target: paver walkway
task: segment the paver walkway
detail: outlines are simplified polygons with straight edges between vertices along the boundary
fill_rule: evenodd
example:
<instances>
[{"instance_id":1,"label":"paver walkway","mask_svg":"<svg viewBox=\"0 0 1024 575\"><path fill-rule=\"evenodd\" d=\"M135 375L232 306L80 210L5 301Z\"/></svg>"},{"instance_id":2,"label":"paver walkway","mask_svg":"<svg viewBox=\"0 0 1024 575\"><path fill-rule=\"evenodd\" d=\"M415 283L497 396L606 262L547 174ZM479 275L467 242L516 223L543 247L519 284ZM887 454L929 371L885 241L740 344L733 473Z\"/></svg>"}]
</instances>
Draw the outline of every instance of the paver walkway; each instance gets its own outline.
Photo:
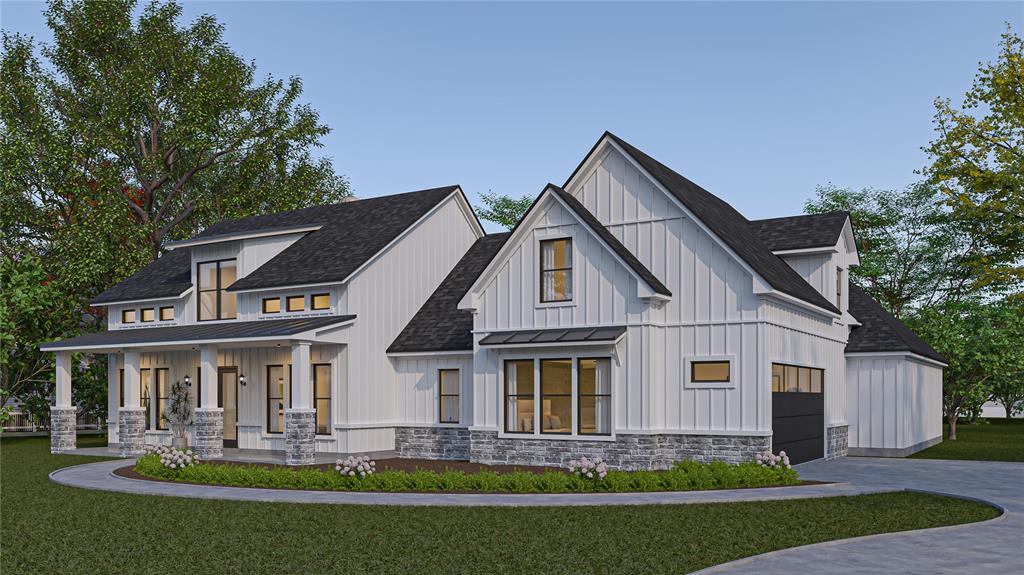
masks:
<instances>
[{"instance_id":1,"label":"paver walkway","mask_svg":"<svg viewBox=\"0 0 1024 575\"><path fill-rule=\"evenodd\" d=\"M804 479L840 481L867 488L896 488L915 489L979 499L998 505L1004 509L1004 515L992 521L920 531L879 535L787 549L712 567L698 573L733 574L759 574L827 573L831 575L874 573L925 574L956 573L974 573L997 574L1024 573L1024 562L1020 554L1024 541L1024 463L950 461L914 459L845 458L829 462L818 461L797 466Z\"/></svg>"},{"instance_id":2,"label":"paver walkway","mask_svg":"<svg viewBox=\"0 0 1024 575\"><path fill-rule=\"evenodd\" d=\"M198 485L131 479L111 474L115 469L133 464L134 460L122 459L74 466L57 470L50 474L50 478L57 483L82 488L150 495L274 502L385 505L516 506L615 505L700 503L822 497L893 491L893 488L875 488L841 484L816 485L772 488L682 492L619 493L607 494L456 494L434 493L378 493L247 488Z\"/></svg>"}]
</instances>

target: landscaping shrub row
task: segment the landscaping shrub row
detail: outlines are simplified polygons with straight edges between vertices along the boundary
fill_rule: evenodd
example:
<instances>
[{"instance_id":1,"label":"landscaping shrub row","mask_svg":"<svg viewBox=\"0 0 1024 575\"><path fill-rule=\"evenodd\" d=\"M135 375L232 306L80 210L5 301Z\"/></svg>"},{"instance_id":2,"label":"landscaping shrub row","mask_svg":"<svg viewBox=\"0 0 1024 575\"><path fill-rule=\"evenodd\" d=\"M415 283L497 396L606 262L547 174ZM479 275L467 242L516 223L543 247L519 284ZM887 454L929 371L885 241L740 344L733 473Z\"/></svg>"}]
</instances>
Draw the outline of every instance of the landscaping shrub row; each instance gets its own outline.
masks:
<instances>
[{"instance_id":1,"label":"landscaping shrub row","mask_svg":"<svg viewBox=\"0 0 1024 575\"><path fill-rule=\"evenodd\" d=\"M135 469L139 474L156 479L225 486L349 491L420 492L470 491L493 493L564 493L676 491L792 485L799 482L797 471L785 468L766 468L753 461L736 465L719 462L703 464L691 461L678 463L669 471L609 471L604 479L591 479L555 471L540 473L518 472L502 474L486 471L469 474L458 471L437 472L429 471L378 471L365 477L344 476L340 473L315 469L272 468L209 463L202 463L178 469L170 469L161 464L158 456L148 455L138 459Z\"/></svg>"}]
</instances>

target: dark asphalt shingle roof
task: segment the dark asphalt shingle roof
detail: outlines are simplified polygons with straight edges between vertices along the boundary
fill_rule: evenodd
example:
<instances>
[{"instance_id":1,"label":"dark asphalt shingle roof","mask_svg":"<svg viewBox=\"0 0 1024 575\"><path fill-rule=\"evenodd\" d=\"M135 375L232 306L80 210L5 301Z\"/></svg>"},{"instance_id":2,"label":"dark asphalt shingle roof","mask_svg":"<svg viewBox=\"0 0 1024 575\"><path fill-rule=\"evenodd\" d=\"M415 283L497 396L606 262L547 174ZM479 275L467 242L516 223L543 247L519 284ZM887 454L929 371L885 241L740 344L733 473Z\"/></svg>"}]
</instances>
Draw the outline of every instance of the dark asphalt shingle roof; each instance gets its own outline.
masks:
<instances>
[{"instance_id":1,"label":"dark asphalt shingle roof","mask_svg":"<svg viewBox=\"0 0 1024 575\"><path fill-rule=\"evenodd\" d=\"M486 235L475 242L410 321L388 349L388 353L401 353L435 351L470 351L473 347L473 312L458 309L459 302L507 239L508 233Z\"/></svg>"},{"instance_id":2,"label":"dark asphalt shingle roof","mask_svg":"<svg viewBox=\"0 0 1024 575\"><path fill-rule=\"evenodd\" d=\"M658 294L668 296L672 295L671 291L627 248L588 210L573 196L560 187L548 184L555 194L567 204L620 258Z\"/></svg>"},{"instance_id":3,"label":"dark asphalt shingle roof","mask_svg":"<svg viewBox=\"0 0 1024 575\"><path fill-rule=\"evenodd\" d=\"M833 246L837 243L849 214L845 212L840 211L827 213L802 215L756 220L750 222L756 235L765 243L770 250L775 251Z\"/></svg>"},{"instance_id":4,"label":"dark asphalt shingle roof","mask_svg":"<svg viewBox=\"0 0 1024 575\"><path fill-rule=\"evenodd\" d=\"M479 343L482 346L541 344L556 344L563 343L567 345L581 343L614 342L626 332L626 326L605 326L603 327L532 329L496 332L490 334L481 339Z\"/></svg>"},{"instance_id":5,"label":"dark asphalt shingle roof","mask_svg":"<svg viewBox=\"0 0 1024 575\"><path fill-rule=\"evenodd\" d=\"M847 353L864 352L882 352L905 351L910 352L945 363L947 359L935 350L899 320L889 313L862 288L851 282L849 286L849 311L862 325L852 329L846 348Z\"/></svg>"},{"instance_id":6,"label":"dark asphalt shingle roof","mask_svg":"<svg viewBox=\"0 0 1024 575\"><path fill-rule=\"evenodd\" d=\"M225 221L210 226L195 238L214 237L247 232L266 231L308 225L321 225L321 229L307 234L262 266L234 283L228 290L279 287L291 285L338 282L346 278L415 222L456 190L457 185L371 198ZM170 251L136 274L100 294L92 303L106 303L136 299L177 296L191 286L191 255L188 247L181 247Z\"/></svg>"},{"instance_id":7,"label":"dark asphalt shingle roof","mask_svg":"<svg viewBox=\"0 0 1024 575\"><path fill-rule=\"evenodd\" d=\"M723 240L734 252L775 289L801 300L834 313L839 313L838 309L779 257L775 255L755 233L750 223L746 218L727 203L613 134L606 132L607 136L624 150L667 190L673 195L717 236Z\"/></svg>"},{"instance_id":8,"label":"dark asphalt shingle roof","mask_svg":"<svg viewBox=\"0 0 1024 575\"><path fill-rule=\"evenodd\" d=\"M177 297L191 287L191 253L189 248L181 248L166 253L135 274L106 290L92 300L92 304L98 304L154 298Z\"/></svg>"},{"instance_id":9,"label":"dark asphalt shingle roof","mask_svg":"<svg viewBox=\"0 0 1024 575\"><path fill-rule=\"evenodd\" d=\"M40 349L53 349L88 346L102 347L161 342L181 342L262 337L285 337L299 333L355 319L355 315L334 316L240 322L202 323L179 326L122 329L91 333L43 345Z\"/></svg>"}]
</instances>

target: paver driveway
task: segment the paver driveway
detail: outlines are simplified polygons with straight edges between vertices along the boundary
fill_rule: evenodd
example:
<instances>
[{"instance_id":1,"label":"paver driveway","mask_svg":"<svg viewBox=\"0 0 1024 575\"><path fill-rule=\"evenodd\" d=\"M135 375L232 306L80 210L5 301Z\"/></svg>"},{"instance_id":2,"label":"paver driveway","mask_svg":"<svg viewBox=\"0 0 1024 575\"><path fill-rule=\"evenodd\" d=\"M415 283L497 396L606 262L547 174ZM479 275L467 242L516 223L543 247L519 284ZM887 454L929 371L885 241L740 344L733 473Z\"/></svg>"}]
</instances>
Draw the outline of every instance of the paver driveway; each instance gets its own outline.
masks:
<instances>
[{"instance_id":1,"label":"paver driveway","mask_svg":"<svg viewBox=\"0 0 1024 575\"><path fill-rule=\"evenodd\" d=\"M921 574L954 573L978 573L1001 575L1024 572L1021 550L1024 545L1024 463L1014 463L903 459L844 458L834 461L817 461L797 466L802 478L807 479L847 482L860 487L917 489L981 499L1002 507L1005 512L1001 517L987 522L922 531L881 535L783 550L712 567L698 573L768 574L827 573L831 575L877 573Z\"/></svg>"}]
</instances>

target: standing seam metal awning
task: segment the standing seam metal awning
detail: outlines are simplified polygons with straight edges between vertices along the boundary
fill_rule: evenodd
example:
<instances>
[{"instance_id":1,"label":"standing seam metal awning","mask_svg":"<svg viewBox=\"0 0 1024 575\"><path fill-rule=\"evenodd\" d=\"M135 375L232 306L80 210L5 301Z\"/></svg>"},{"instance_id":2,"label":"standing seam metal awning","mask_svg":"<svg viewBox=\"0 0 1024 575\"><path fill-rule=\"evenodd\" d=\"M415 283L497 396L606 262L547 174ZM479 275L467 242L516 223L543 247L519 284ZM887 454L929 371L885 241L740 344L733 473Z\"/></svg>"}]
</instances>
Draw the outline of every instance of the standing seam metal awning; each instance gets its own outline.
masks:
<instances>
[{"instance_id":1,"label":"standing seam metal awning","mask_svg":"<svg viewBox=\"0 0 1024 575\"><path fill-rule=\"evenodd\" d=\"M204 323L179 326L144 328L130 328L86 334L69 339L52 342L40 346L41 351L58 351L64 349L79 349L91 347L109 347L159 343L187 343L193 341L226 340L279 337L284 338L297 334L355 320L356 315L343 315L274 320L234 322Z\"/></svg>"},{"instance_id":2,"label":"standing seam metal awning","mask_svg":"<svg viewBox=\"0 0 1024 575\"><path fill-rule=\"evenodd\" d=\"M526 330L495 332L484 337L479 343L482 346L537 345L535 344L554 345L560 344L569 345L578 344L615 343L626 331L626 326L607 326L609 327L586 328L561 328L538 330Z\"/></svg>"}]
</instances>

